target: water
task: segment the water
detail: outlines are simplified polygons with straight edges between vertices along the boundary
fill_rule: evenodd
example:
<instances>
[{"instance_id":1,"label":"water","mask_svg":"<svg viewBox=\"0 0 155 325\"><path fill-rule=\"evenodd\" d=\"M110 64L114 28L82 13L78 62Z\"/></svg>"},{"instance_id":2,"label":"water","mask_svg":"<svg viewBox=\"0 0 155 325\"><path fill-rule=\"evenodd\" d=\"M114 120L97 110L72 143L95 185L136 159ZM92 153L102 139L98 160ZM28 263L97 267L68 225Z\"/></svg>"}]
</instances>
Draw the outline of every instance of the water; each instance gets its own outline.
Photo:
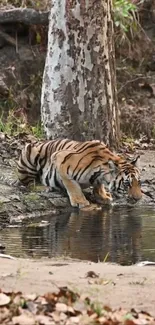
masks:
<instances>
[{"instance_id":1,"label":"water","mask_svg":"<svg viewBox=\"0 0 155 325\"><path fill-rule=\"evenodd\" d=\"M62 257L67 256L84 260L88 260L96 262L99 261L116 262L120 264L127 265L135 263L142 260L148 260L155 261L155 209L148 207L117 207L106 208L104 211L90 212L82 212L74 211L55 216L45 217L44 220L36 220L24 226L15 226L4 229L0 231L0 243L6 245L5 253L13 256L29 258L52 257Z\"/></svg>"}]
</instances>

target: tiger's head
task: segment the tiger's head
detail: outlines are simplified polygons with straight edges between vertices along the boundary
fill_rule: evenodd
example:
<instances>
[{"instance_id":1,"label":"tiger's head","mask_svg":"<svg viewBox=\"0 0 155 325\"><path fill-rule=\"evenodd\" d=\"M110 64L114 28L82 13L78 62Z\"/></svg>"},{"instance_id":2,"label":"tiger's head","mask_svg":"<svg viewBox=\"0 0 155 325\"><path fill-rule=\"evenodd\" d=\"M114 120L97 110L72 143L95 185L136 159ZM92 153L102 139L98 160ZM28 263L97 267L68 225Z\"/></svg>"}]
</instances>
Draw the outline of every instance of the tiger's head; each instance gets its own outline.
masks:
<instances>
[{"instance_id":1,"label":"tiger's head","mask_svg":"<svg viewBox=\"0 0 155 325\"><path fill-rule=\"evenodd\" d=\"M122 159L121 158L119 163L118 161L116 175L110 184L110 191L114 193L115 194L122 194L127 193L128 197L136 201L140 200L142 196L141 186L140 177L140 171L138 167L138 165L140 157L139 156L134 159L129 161Z\"/></svg>"}]
</instances>

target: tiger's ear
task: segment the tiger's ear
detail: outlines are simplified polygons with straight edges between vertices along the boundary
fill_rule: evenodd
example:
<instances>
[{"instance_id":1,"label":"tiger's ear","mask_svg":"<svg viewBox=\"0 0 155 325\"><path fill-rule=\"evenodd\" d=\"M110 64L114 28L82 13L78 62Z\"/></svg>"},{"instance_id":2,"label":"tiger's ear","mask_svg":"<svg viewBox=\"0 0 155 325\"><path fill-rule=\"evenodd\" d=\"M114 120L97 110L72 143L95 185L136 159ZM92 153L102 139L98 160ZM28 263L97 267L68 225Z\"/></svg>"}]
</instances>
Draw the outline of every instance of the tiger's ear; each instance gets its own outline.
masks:
<instances>
[{"instance_id":1,"label":"tiger's ear","mask_svg":"<svg viewBox=\"0 0 155 325\"><path fill-rule=\"evenodd\" d=\"M138 156L134 158L131 162L132 165L138 168L140 168L140 157L138 154Z\"/></svg>"}]
</instances>

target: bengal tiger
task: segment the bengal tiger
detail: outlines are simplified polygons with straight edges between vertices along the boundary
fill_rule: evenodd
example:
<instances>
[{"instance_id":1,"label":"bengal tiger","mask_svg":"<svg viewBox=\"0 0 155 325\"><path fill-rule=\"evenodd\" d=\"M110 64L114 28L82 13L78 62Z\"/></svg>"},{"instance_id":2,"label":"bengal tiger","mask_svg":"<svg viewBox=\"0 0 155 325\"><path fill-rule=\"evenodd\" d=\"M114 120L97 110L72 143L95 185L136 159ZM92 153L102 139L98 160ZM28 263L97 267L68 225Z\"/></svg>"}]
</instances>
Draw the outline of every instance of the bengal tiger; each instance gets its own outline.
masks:
<instances>
[{"instance_id":1,"label":"bengal tiger","mask_svg":"<svg viewBox=\"0 0 155 325\"><path fill-rule=\"evenodd\" d=\"M127 191L129 197L138 200L142 197L142 193L140 183L140 170L136 167L139 157L129 162L125 159L111 152L103 142L96 140L82 142L72 141L68 139L58 140L60 139L42 142L30 143L25 146L21 153L18 163L18 178L23 184L27 184L38 176L42 184L50 188L66 190L72 206L82 208L90 204L83 194L82 189L89 186L93 186L95 192L102 198L110 201L112 200L112 196L110 192L123 193ZM105 187L108 187L110 191L107 191Z\"/></svg>"}]
</instances>

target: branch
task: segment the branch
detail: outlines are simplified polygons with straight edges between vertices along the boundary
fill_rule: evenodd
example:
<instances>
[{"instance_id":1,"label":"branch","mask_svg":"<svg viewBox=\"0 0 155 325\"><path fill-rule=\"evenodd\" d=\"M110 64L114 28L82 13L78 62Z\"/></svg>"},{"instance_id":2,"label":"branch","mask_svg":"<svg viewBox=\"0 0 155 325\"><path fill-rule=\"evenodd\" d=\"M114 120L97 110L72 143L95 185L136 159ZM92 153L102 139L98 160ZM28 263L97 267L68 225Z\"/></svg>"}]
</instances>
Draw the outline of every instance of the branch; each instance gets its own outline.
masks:
<instances>
[{"instance_id":1,"label":"branch","mask_svg":"<svg viewBox=\"0 0 155 325\"><path fill-rule=\"evenodd\" d=\"M29 8L15 8L15 9L0 11L0 24L5 23L14 23L18 22L30 25L32 24L36 25L40 24L44 25L48 25L48 23L49 11L39 11Z\"/></svg>"}]
</instances>

